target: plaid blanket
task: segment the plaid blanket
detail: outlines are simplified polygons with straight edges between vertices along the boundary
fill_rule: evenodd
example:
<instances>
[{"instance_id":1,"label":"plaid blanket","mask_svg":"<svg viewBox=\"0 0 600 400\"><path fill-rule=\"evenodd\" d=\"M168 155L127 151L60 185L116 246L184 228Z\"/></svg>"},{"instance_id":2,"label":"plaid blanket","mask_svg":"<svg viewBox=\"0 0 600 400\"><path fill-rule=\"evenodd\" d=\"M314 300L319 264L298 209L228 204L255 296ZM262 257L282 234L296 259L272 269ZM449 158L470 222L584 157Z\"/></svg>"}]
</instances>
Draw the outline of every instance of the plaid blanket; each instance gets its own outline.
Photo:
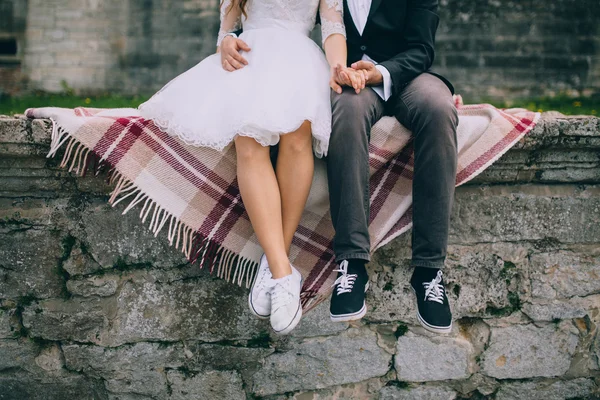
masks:
<instances>
[{"instance_id":1,"label":"plaid blanket","mask_svg":"<svg viewBox=\"0 0 600 400\"><path fill-rule=\"evenodd\" d=\"M166 229L169 242L184 253L188 260L229 281L249 287L257 270L261 249L244 208L237 186L235 147L231 145L221 152L212 149L190 146L158 129L153 123L140 117L137 109L39 108L26 110L26 115L31 118L47 118L53 120L51 147L47 157L54 157L60 148L64 150L61 166L80 174L108 169L109 181L115 185L109 201L112 206L123 204L123 214L136 207L141 219L155 235ZM373 252L411 228L413 153L411 133L394 118L385 116L372 128L370 148L371 238ZM487 104L463 105L460 96L454 96L459 115L457 186L467 182L495 161L535 126L540 114L522 109L499 109ZM332 271L335 267L332 245L333 231L329 211L326 169L323 160L317 160L313 184L306 208L293 242L290 259L304 277L301 299L305 313L330 295L335 275Z\"/></svg>"}]
</instances>

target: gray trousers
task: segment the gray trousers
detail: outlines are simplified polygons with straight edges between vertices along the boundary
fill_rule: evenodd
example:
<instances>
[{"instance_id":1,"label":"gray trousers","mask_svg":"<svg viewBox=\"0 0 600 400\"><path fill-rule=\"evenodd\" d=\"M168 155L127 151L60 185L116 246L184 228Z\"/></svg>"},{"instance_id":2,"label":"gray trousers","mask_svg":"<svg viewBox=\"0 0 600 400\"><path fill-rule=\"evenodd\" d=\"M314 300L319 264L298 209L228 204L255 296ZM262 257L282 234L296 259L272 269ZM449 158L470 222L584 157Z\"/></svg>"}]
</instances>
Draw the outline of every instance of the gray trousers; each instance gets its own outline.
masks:
<instances>
[{"instance_id":1,"label":"gray trousers","mask_svg":"<svg viewBox=\"0 0 600 400\"><path fill-rule=\"evenodd\" d=\"M351 88L345 88L342 94L332 93L333 121L327 160L331 212L335 233L333 246L337 262L347 259L359 259L370 260L370 240L368 231L369 215L369 163L368 146L372 127L383 115L392 115L413 132L415 153L413 183L412 266L441 268L445 262L450 214L453 202L457 164L457 149L456 128L458 124L458 115L449 89L438 77L423 72L385 103L370 87L357 95Z\"/></svg>"}]
</instances>

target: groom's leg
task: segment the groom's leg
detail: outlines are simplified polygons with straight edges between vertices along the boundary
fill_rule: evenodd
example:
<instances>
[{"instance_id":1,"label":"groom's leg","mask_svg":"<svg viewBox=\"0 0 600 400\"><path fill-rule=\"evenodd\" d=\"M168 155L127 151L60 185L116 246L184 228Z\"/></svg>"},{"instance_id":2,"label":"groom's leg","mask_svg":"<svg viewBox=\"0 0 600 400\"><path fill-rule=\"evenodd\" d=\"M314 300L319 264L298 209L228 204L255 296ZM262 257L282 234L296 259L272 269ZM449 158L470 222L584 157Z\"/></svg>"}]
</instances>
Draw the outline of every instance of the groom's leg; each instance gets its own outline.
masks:
<instances>
[{"instance_id":1,"label":"groom's leg","mask_svg":"<svg viewBox=\"0 0 600 400\"><path fill-rule=\"evenodd\" d=\"M347 259L361 259L369 262L370 252L370 240L368 231L369 213L369 160L368 147L371 128L376 121L382 117L384 110L384 102L370 87L357 94L351 88L345 88L341 95L332 91L332 128L327 159L331 214L335 233L333 247L337 263Z\"/></svg>"},{"instance_id":2,"label":"groom's leg","mask_svg":"<svg viewBox=\"0 0 600 400\"><path fill-rule=\"evenodd\" d=\"M454 194L457 165L457 147L456 130L458 123L457 111L450 91L440 79L428 73L423 73L409 83L393 101L393 112L400 122L413 132L415 152L413 184L412 265L417 267L442 268L445 262L450 216Z\"/></svg>"},{"instance_id":3,"label":"groom's leg","mask_svg":"<svg viewBox=\"0 0 600 400\"><path fill-rule=\"evenodd\" d=\"M423 73L409 83L397 96L391 105L398 120L412 131L414 136L413 211L412 252L412 264L415 268L412 275L410 283L416 295L417 317L423 328L436 333L449 333L452 329L452 316L441 269L445 262L451 208L453 201L457 163L457 149L456 130L458 123L458 117L451 93L445 84L434 75Z\"/></svg>"}]
</instances>

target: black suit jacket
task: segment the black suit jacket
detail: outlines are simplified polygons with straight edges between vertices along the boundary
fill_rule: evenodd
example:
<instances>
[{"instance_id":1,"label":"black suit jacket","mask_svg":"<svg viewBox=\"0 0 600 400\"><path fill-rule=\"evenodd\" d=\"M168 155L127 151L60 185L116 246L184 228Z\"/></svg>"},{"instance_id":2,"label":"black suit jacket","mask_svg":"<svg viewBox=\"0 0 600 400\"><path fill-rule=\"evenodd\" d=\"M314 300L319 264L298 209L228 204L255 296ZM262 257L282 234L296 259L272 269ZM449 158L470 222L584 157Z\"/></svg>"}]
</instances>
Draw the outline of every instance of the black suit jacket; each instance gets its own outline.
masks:
<instances>
[{"instance_id":1,"label":"black suit jacket","mask_svg":"<svg viewBox=\"0 0 600 400\"><path fill-rule=\"evenodd\" d=\"M434 47L436 31L439 23L439 18L437 14L438 0L373 0L367 22L362 37L357 30L345 0L344 5L344 21L346 28L349 64L360 60L364 53L386 68L390 73L393 85L392 94L396 94L413 79L423 72L428 72L440 78L454 95L454 87L448 79L430 70L435 54Z\"/></svg>"}]
</instances>

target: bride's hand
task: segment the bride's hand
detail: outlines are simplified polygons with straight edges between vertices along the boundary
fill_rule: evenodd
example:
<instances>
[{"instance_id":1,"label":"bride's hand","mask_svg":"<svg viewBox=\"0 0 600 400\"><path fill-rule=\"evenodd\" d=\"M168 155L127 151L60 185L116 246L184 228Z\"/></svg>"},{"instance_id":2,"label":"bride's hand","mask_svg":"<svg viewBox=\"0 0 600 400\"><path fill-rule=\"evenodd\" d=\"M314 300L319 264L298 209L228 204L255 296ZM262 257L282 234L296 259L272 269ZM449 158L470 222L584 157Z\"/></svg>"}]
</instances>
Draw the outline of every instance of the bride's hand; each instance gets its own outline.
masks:
<instances>
[{"instance_id":1,"label":"bride's hand","mask_svg":"<svg viewBox=\"0 0 600 400\"><path fill-rule=\"evenodd\" d=\"M230 72L243 68L244 66L248 65L248 61L239 53L243 51L249 52L251 50L243 40L230 36L226 36L222 41L218 51L221 55L221 62L224 69Z\"/></svg>"},{"instance_id":2,"label":"bride's hand","mask_svg":"<svg viewBox=\"0 0 600 400\"><path fill-rule=\"evenodd\" d=\"M348 86L354 88L357 94L366 87L367 74L362 70L357 70L350 68L342 67L339 63L336 67L332 68L331 86L337 93L341 93L341 86Z\"/></svg>"}]
</instances>

